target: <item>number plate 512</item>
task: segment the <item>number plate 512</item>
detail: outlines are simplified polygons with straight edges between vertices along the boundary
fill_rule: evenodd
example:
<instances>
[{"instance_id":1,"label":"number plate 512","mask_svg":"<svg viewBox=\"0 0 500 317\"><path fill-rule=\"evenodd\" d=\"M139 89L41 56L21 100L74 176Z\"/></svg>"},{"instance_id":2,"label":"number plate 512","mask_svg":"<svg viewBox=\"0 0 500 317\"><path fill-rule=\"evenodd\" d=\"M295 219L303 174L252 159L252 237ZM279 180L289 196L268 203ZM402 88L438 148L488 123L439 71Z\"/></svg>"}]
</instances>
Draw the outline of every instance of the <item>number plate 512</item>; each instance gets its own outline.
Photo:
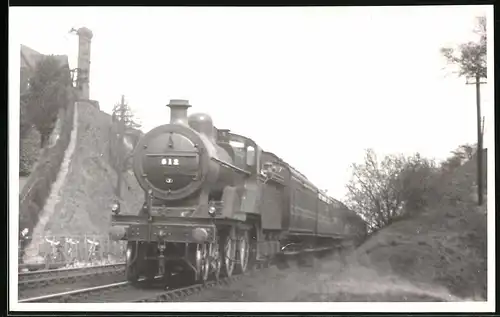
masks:
<instances>
[{"instance_id":1,"label":"number plate 512","mask_svg":"<svg viewBox=\"0 0 500 317\"><path fill-rule=\"evenodd\" d=\"M174 166L178 166L179 164L179 159L175 158L176 159L168 158L162 158L161 161L161 165Z\"/></svg>"}]
</instances>

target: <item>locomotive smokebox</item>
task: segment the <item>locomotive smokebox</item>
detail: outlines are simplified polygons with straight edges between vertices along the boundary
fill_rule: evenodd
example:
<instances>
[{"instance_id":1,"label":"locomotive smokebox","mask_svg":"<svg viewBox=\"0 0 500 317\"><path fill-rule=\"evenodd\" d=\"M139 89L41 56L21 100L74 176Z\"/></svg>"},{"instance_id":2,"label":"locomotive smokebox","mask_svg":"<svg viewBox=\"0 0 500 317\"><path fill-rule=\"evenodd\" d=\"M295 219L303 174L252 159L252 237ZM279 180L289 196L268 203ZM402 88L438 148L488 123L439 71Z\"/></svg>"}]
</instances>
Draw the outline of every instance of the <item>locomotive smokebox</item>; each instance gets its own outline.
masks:
<instances>
[{"instance_id":1,"label":"locomotive smokebox","mask_svg":"<svg viewBox=\"0 0 500 317\"><path fill-rule=\"evenodd\" d=\"M133 169L139 184L147 193L150 189L152 196L161 201L163 205L172 202L180 205L185 198L186 201L205 190L206 193L221 193L225 186L231 186L240 175L231 166L232 158L224 149L217 145L217 139L214 135L213 121L209 115L200 113L187 116L187 111L191 106L187 100L172 99L168 105L170 109L170 123L156 127L144 135L135 147L133 159Z\"/></svg>"},{"instance_id":2,"label":"locomotive smokebox","mask_svg":"<svg viewBox=\"0 0 500 317\"><path fill-rule=\"evenodd\" d=\"M170 109L170 123L173 124L179 124L187 126L188 124L188 119L187 112L191 105L189 105L189 101L187 100L176 99L172 99L168 105L167 105Z\"/></svg>"}]
</instances>

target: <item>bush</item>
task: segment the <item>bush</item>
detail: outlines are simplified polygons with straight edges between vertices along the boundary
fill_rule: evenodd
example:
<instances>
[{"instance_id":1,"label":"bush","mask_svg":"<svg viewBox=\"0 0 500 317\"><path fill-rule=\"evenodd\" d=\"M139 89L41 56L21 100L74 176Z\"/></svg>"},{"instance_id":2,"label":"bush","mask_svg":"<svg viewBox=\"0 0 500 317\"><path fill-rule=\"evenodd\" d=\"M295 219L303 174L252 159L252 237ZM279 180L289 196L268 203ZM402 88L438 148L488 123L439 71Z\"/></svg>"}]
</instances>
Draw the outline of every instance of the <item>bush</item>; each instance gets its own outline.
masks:
<instances>
[{"instance_id":1,"label":"bush","mask_svg":"<svg viewBox=\"0 0 500 317\"><path fill-rule=\"evenodd\" d=\"M347 186L348 190L348 199L346 203L349 207L363 217L367 224L370 232L374 232L388 225L397 220L419 211L426 207L430 199L435 197L433 182L436 174L435 162L421 157L418 153L410 157L394 155L387 156L379 163L374 150L367 150L364 164L353 164L353 176Z\"/></svg>"},{"instance_id":2,"label":"bush","mask_svg":"<svg viewBox=\"0 0 500 317\"><path fill-rule=\"evenodd\" d=\"M421 157L418 153L412 156L392 155L386 156L380 163L373 150L367 150L364 164L353 164L353 176L347 187L349 192L346 204L364 218L371 231L376 231L396 221L409 218L437 206L456 206L465 202L470 203L472 198L471 191L471 184L475 183L476 173L474 168L476 156L472 153L474 148L469 145L463 145L451 153L453 155L438 166L434 161ZM473 165L472 169L463 167Z\"/></svg>"},{"instance_id":3,"label":"bush","mask_svg":"<svg viewBox=\"0 0 500 317\"><path fill-rule=\"evenodd\" d=\"M35 71L29 80L29 89L23 96L24 111L22 112L24 121L35 125L41 136L41 147L45 147L54 128L58 117L60 117L59 112L67 106L67 102L71 99L70 89L71 85L68 67L61 65L60 61L53 56L45 56L37 63Z\"/></svg>"},{"instance_id":4,"label":"bush","mask_svg":"<svg viewBox=\"0 0 500 317\"><path fill-rule=\"evenodd\" d=\"M32 128L27 131L20 139L20 150L19 173L20 176L25 176L29 175L34 166L37 161L40 154L40 136L36 129Z\"/></svg>"},{"instance_id":5,"label":"bush","mask_svg":"<svg viewBox=\"0 0 500 317\"><path fill-rule=\"evenodd\" d=\"M38 219L38 215L41 209L40 207L36 205L32 200L28 205L25 212L21 213L20 214L19 227L21 231L24 228L29 228L31 232Z\"/></svg>"}]
</instances>

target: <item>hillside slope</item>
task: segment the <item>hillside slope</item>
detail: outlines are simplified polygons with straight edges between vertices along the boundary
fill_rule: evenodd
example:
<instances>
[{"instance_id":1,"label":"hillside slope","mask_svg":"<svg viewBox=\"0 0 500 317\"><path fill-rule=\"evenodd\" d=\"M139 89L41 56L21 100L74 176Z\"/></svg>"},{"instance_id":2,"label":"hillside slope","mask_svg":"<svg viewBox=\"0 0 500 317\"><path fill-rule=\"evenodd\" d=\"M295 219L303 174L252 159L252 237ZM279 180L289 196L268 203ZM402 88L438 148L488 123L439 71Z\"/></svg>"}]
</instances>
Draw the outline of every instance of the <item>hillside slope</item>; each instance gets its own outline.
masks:
<instances>
[{"instance_id":1,"label":"hillside slope","mask_svg":"<svg viewBox=\"0 0 500 317\"><path fill-rule=\"evenodd\" d=\"M112 124L111 116L105 113L88 103L80 103L78 110L78 134L76 146L64 185L60 191L60 200L55 206L52 216L46 227L46 233L58 235L108 234L111 214L110 207L115 198L114 190L117 180L117 175L110 164L110 137ZM122 213L127 214L137 213L143 202L143 192L138 185L133 173L130 171L124 174L124 182L122 190Z\"/></svg>"},{"instance_id":2,"label":"hillside slope","mask_svg":"<svg viewBox=\"0 0 500 317\"><path fill-rule=\"evenodd\" d=\"M389 277L405 280L414 285L424 284L448 290L451 294L462 298L487 299L487 239L486 202L482 207L478 207L475 192L476 163L474 158L461 166L443 186L442 200L438 205L413 218L400 221L376 233L346 259L348 270L341 275L362 277L359 272L364 271L383 279ZM349 274L350 269L357 273Z\"/></svg>"}]
</instances>

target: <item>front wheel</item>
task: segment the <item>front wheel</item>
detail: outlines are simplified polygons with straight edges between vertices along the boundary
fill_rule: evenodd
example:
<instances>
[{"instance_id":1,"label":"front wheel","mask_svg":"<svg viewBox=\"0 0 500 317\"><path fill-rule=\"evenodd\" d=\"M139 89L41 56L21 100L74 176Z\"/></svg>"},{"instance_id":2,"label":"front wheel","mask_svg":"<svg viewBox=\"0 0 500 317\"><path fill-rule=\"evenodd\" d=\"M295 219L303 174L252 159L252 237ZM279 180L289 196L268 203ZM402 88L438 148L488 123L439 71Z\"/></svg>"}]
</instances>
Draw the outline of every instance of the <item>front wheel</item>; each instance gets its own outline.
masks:
<instances>
[{"instance_id":1,"label":"front wheel","mask_svg":"<svg viewBox=\"0 0 500 317\"><path fill-rule=\"evenodd\" d=\"M136 246L136 245L129 243L128 243L126 251L126 275L127 281L133 283L137 282L139 278L138 261Z\"/></svg>"},{"instance_id":2,"label":"front wheel","mask_svg":"<svg viewBox=\"0 0 500 317\"><path fill-rule=\"evenodd\" d=\"M145 267L146 269L144 273L147 281L153 281L158 273L159 269L159 261L157 260L147 260L145 264L146 264Z\"/></svg>"},{"instance_id":3,"label":"front wheel","mask_svg":"<svg viewBox=\"0 0 500 317\"><path fill-rule=\"evenodd\" d=\"M137 266L137 263L132 263L134 264L127 264L126 269L126 277L128 282L134 283L138 281L139 277Z\"/></svg>"}]
</instances>

